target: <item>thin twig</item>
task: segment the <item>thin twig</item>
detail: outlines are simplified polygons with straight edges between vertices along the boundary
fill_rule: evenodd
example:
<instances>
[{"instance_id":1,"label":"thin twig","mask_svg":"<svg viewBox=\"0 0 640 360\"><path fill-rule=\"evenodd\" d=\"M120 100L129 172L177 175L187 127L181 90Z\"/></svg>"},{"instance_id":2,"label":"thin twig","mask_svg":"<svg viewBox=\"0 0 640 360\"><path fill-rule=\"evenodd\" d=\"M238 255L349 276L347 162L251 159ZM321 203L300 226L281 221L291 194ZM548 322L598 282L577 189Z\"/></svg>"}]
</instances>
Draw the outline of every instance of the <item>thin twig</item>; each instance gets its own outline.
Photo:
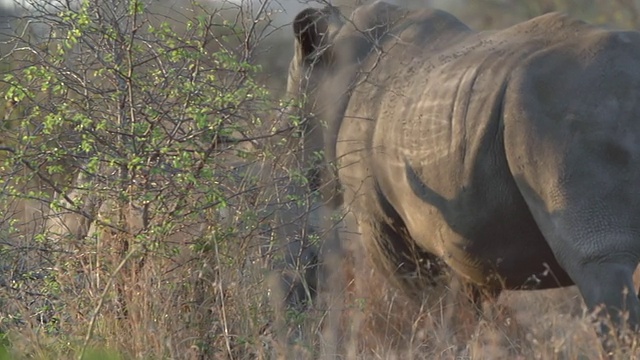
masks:
<instances>
[{"instance_id":1,"label":"thin twig","mask_svg":"<svg viewBox=\"0 0 640 360\"><path fill-rule=\"evenodd\" d=\"M107 293L109 291L115 280L117 275L124 266L133 255L133 254L137 252L138 248L137 246L134 246L119 264L111 275L104 289L99 298L99 301L90 319L89 326L86 333L78 359L81 360L83 359L94 331L97 318L104 304Z\"/></svg>"}]
</instances>

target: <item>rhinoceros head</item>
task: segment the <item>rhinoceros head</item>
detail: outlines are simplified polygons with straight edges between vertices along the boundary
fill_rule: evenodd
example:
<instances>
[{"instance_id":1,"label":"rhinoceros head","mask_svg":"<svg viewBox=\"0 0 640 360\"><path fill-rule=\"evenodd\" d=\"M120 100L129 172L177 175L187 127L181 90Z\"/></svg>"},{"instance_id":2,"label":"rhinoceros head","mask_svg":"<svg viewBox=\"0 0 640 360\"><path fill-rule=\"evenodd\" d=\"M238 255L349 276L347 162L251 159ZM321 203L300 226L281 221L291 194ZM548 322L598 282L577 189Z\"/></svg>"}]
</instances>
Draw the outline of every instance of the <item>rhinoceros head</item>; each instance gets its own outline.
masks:
<instances>
[{"instance_id":1,"label":"rhinoceros head","mask_svg":"<svg viewBox=\"0 0 640 360\"><path fill-rule=\"evenodd\" d=\"M388 40L394 38L385 35L395 26L401 24L408 11L395 5L379 1L356 8L347 19L337 8L329 5L321 9L308 8L300 12L293 21L293 32L295 40L295 52L289 68L287 87L287 98L301 101L305 115L324 113L321 117L330 122L340 118L341 105L346 104L346 95L351 88L359 70L385 37ZM415 19L406 23L412 25Z\"/></svg>"},{"instance_id":2,"label":"rhinoceros head","mask_svg":"<svg viewBox=\"0 0 640 360\"><path fill-rule=\"evenodd\" d=\"M331 5L321 9L309 8L302 11L296 16L293 22L293 29L295 41L295 52L289 67L287 86L287 96L291 99L295 99L309 104L313 103L313 95L317 88L319 80L324 76L330 65L334 56L332 45L332 40L339 31L343 24L339 10Z\"/></svg>"}]
</instances>

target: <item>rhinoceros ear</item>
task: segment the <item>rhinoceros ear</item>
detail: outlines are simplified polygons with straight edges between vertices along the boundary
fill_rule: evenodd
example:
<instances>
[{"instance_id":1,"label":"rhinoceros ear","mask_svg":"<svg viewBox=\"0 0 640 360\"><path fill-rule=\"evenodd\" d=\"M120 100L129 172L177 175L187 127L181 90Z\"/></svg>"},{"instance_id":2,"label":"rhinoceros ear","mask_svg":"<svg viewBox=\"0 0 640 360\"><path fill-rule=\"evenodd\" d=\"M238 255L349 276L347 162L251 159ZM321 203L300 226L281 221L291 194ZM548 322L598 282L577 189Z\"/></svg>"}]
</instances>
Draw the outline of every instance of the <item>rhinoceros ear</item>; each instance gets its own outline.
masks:
<instances>
[{"instance_id":1,"label":"rhinoceros ear","mask_svg":"<svg viewBox=\"0 0 640 360\"><path fill-rule=\"evenodd\" d=\"M294 19L293 24L294 35L298 43L301 53L302 58L306 60L312 59L317 53L316 51L323 46L324 39L329 27L329 21L327 13L320 9L308 8L299 13Z\"/></svg>"}]
</instances>

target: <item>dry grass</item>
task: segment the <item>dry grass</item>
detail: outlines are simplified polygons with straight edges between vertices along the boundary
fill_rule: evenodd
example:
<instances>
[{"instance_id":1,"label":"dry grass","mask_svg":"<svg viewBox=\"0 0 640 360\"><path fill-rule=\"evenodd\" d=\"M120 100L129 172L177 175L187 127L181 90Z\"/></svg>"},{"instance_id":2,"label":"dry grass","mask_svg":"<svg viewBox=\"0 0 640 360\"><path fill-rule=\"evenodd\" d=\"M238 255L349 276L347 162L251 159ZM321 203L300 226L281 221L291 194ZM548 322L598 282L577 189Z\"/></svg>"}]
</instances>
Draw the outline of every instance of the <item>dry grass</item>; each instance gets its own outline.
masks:
<instances>
[{"instance_id":1,"label":"dry grass","mask_svg":"<svg viewBox=\"0 0 640 360\"><path fill-rule=\"evenodd\" d=\"M417 304L400 293L371 269L371 265L364 261L361 268L354 268L353 263L345 265L349 286L345 291L342 305L328 311L337 311L342 318L336 330L341 341L338 350L338 358L353 359L594 359L601 358L600 343L577 290L572 288L527 292L510 292L503 294L496 304L485 304L483 318L479 320L468 299L455 285L435 290L425 302ZM300 352L295 345L280 346L282 352L278 358L334 358L332 353L316 353ZM298 335L307 340L310 333L322 337L323 333L317 329L322 323L323 317L313 319L315 314L309 311L305 335ZM629 352L615 358L629 358Z\"/></svg>"},{"instance_id":2,"label":"dry grass","mask_svg":"<svg viewBox=\"0 0 640 360\"><path fill-rule=\"evenodd\" d=\"M357 234L344 235L345 242L350 245L337 276L309 308L303 311L285 309L273 300L279 298L269 293L269 278L277 278L277 272L269 271L272 265L258 249L258 240L238 241L244 245L202 252L193 251L185 244L174 257L148 257L144 266L136 270L133 259L114 277L123 285L121 294L126 304L126 315L122 311L116 291L103 291L110 278L92 261L79 259L76 252L76 273L58 271L55 284L68 286L55 292L45 282L30 285L29 290L52 291L48 310L42 298L18 291L3 291L2 329L16 358L77 358L97 304L103 300L103 306L97 313L89 347L107 349L125 359L317 359L321 358L376 359L598 359L600 345L575 288L541 291L504 293L496 304L486 304L483 318L479 320L466 295L454 283L433 289L426 300L419 304L400 293L376 272L360 248ZM83 253L95 255L106 250L86 247ZM21 321L12 323L9 315L20 313ZM31 206L30 217L39 212Z\"/></svg>"},{"instance_id":3,"label":"dry grass","mask_svg":"<svg viewBox=\"0 0 640 360\"><path fill-rule=\"evenodd\" d=\"M418 303L402 294L376 272L357 242L357 236L352 236L346 240L352 245L343 261L339 274L343 279L332 284L346 284L340 289L333 288L322 294L315 307L305 313L297 314L296 321L280 322L284 329L279 329L270 336L275 345L273 358L290 359L342 358L347 359L601 359L600 342L578 292L574 287L541 291L504 292L496 303L485 304L481 319L456 281L434 289L422 303ZM621 353L615 358L625 359L638 355L637 344L630 347L620 346ZM338 337L337 346L327 346L325 339ZM334 326L329 319L332 315L340 318ZM337 299L330 308L327 304L333 302L326 298L333 295Z\"/></svg>"}]
</instances>

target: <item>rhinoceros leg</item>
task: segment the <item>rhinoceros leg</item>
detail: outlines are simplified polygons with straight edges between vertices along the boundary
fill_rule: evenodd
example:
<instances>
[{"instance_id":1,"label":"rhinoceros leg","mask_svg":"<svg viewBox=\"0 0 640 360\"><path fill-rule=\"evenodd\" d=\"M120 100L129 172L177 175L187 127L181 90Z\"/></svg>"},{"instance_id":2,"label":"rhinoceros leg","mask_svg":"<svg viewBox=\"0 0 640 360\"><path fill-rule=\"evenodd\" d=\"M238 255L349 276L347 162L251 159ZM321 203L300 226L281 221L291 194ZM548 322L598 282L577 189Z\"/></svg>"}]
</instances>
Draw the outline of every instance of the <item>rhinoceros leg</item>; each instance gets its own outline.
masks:
<instances>
[{"instance_id":1,"label":"rhinoceros leg","mask_svg":"<svg viewBox=\"0 0 640 360\"><path fill-rule=\"evenodd\" d=\"M609 358L620 355L626 358L630 354L624 355L627 351L628 341L634 339L628 337L628 330L637 331L640 321L640 302L634 288L632 277L635 266L622 262L617 263L593 263L584 265L579 272L574 272L573 277L582 294L587 305L598 317L596 327L600 337L603 349Z\"/></svg>"},{"instance_id":2,"label":"rhinoceros leg","mask_svg":"<svg viewBox=\"0 0 640 360\"><path fill-rule=\"evenodd\" d=\"M600 305L606 305L606 310L605 315L608 315L615 324L624 324L625 320L621 318L621 311L628 311L628 325L632 328L637 329L640 322L640 301L636 293L632 278L635 267L635 265L621 262L619 263L598 263L586 264L574 275L574 279L582 294L589 309L595 309Z\"/></svg>"},{"instance_id":3,"label":"rhinoceros leg","mask_svg":"<svg viewBox=\"0 0 640 360\"><path fill-rule=\"evenodd\" d=\"M638 263L635 236L622 227L611 226L612 230L605 232L588 231L600 223L597 217L585 218L583 214L590 214L587 210L577 211L575 209L551 212L545 209L550 206L543 203L525 183L519 182L519 186L528 201L535 219L560 264L578 287L588 308L593 311L604 305L604 312L618 328L627 326L637 329L640 324L640 301L637 295L633 281L633 274ZM620 311L628 311L628 318L622 319ZM590 208L597 209L597 203Z\"/></svg>"},{"instance_id":4,"label":"rhinoceros leg","mask_svg":"<svg viewBox=\"0 0 640 360\"><path fill-rule=\"evenodd\" d=\"M365 218L360 217L359 221L363 244L374 265L386 275L391 278L389 279L410 295L420 298L427 295L426 291L436 286L446 279L448 274L446 265L435 256L419 248L412 240L403 224L398 219L373 217Z\"/></svg>"},{"instance_id":5,"label":"rhinoceros leg","mask_svg":"<svg viewBox=\"0 0 640 360\"><path fill-rule=\"evenodd\" d=\"M546 210L535 197L526 185L518 184L530 202L530 208L538 224L558 261L579 289L588 308L592 311L601 309L598 315L606 315L611 323L619 330L629 328L637 330L640 323L640 301L637 295L633 281L633 274L638 263L635 251L637 241L633 235L627 234L623 230L615 229L610 232L594 235L584 231L597 222L598 218L588 219L581 219L582 212L572 211L560 211L553 213ZM600 332L608 333L610 328L604 323L600 325ZM625 316L621 316L621 312L628 312Z\"/></svg>"},{"instance_id":6,"label":"rhinoceros leg","mask_svg":"<svg viewBox=\"0 0 640 360\"><path fill-rule=\"evenodd\" d=\"M560 264L578 287L588 308L597 315L607 317L597 325L602 338L604 350L608 351L613 349L608 345L612 339L617 343L621 338L616 335L626 329L638 330L640 322L640 301L637 295L633 281L633 274L637 265L637 258L634 251L636 239L631 235L618 235L614 232L607 234L600 234L594 239L588 235L576 236L582 229L573 224L580 224L582 228L592 226L593 222L577 219L569 212L553 214L543 210L533 200L531 208L535 218ZM616 331L612 332L609 325L613 325Z\"/></svg>"}]
</instances>

